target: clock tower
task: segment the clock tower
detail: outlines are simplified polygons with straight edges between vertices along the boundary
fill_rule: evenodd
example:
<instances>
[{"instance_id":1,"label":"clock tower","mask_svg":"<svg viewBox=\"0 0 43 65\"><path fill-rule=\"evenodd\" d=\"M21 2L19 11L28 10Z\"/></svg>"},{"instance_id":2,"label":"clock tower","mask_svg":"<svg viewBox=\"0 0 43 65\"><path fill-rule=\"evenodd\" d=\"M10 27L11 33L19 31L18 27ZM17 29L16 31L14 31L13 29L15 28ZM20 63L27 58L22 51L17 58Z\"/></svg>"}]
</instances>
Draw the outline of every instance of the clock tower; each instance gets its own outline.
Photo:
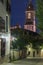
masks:
<instances>
[{"instance_id":1,"label":"clock tower","mask_svg":"<svg viewBox=\"0 0 43 65\"><path fill-rule=\"evenodd\" d=\"M35 32L36 32L36 28L35 17L35 11L31 0L30 0L26 10L25 12L26 16L26 21L25 22L24 29L29 30Z\"/></svg>"}]
</instances>

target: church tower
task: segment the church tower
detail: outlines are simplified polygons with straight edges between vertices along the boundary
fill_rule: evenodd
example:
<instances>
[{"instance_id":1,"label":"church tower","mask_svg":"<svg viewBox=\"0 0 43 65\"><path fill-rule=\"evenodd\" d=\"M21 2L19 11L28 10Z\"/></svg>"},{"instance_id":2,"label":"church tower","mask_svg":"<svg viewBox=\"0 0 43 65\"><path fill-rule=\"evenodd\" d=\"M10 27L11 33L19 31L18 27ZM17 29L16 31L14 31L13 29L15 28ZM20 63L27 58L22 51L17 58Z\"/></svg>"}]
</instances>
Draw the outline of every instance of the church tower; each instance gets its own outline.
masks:
<instances>
[{"instance_id":1,"label":"church tower","mask_svg":"<svg viewBox=\"0 0 43 65\"><path fill-rule=\"evenodd\" d=\"M31 0L29 0L29 3L25 12L26 16L26 21L24 27L24 29L29 30L35 32L36 32L36 28L35 17L35 11Z\"/></svg>"}]
</instances>

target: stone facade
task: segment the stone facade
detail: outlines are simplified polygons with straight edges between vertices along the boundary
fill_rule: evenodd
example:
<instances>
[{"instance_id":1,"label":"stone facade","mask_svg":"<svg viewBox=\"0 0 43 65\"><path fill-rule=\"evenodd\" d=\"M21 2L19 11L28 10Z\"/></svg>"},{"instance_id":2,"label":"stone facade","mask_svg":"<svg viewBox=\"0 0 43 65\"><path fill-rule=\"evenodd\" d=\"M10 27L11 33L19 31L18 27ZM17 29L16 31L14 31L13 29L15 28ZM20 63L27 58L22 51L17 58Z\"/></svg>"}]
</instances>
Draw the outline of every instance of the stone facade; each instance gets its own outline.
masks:
<instances>
[{"instance_id":1,"label":"stone facade","mask_svg":"<svg viewBox=\"0 0 43 65\"><path fill-rule=\"evenodd\" d=\"M33 58L31 57L36 58L43 58L43 49L33 49L29 44L27 47L27 58Z\"/></svg>"},{"instance_id":2,"label":"stone facade","mask_svg":"<svg viewBox=\"0 0 43 65\"><path fill-rule=\"evenodd\" d=\"M7 9L6 11L6 7L8 7L8 5L6 5L6 4L8 0L2 0L4 1L0 0L0 17L2 17L5 23L4 27L5 25L5 30L4 28L5 32L0 32L0 58L5 57L7 58L8 54L9 56L10 50L10 13L8 13Z\"/></svg>"}]
</instances>

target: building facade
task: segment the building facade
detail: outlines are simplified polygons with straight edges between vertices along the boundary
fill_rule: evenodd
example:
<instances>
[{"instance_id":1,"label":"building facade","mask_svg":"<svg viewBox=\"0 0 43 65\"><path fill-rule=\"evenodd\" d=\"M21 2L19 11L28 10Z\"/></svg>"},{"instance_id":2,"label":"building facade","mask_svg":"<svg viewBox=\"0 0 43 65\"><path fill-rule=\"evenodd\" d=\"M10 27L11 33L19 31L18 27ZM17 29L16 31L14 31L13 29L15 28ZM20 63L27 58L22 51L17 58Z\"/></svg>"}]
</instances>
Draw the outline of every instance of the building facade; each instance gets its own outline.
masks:
<instances>
[{"instance_id":1,"label":"building facade","mask_svg":"<svg viewBox=\"0 0 43 65\"><path fill-rule=\"evenodd\" d=\"M1 32L0 30L0 58L5 57L7 57L9 55L10 49L10 0L0 0L0 24L1 22L0 28Z\"/></svg>"}]
</instances>

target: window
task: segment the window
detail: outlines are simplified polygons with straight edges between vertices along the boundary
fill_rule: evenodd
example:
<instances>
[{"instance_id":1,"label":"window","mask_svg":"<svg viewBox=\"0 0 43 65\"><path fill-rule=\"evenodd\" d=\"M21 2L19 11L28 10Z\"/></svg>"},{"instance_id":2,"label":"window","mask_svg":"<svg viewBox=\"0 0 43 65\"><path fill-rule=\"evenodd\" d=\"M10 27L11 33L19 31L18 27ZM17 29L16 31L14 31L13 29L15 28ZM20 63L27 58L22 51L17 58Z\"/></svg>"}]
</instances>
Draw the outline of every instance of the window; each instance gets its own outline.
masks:
<instances>
[{"instance_id":1,"label":"window","mask_svg":"<svg viewBox=\"0 0 43 65\"><path fill-rule=\"evenodd\" d=\"M33 57L35 57L35 51L33 51Z\"/></svg>"},{"instance_id":2,"label":"window","mask_svg":"<svg viewBox=\"0 0 43 65\"><path fill-rule=\"evenodd\" d=\"M11 6L8 0L6 2L6 10L9 14L11 11Z\"/></svg>"},{"instance_id":3,"label":"window","mask_svg":"<svg viewBox=\"0 0 43 65\"><path fill-rule=\"evenodd\" d=\"M6 28L6 32L8 32L8 16L6 14L6 25L5 23L6 27L4 28Z\"/></svg>"}]
</instances>

